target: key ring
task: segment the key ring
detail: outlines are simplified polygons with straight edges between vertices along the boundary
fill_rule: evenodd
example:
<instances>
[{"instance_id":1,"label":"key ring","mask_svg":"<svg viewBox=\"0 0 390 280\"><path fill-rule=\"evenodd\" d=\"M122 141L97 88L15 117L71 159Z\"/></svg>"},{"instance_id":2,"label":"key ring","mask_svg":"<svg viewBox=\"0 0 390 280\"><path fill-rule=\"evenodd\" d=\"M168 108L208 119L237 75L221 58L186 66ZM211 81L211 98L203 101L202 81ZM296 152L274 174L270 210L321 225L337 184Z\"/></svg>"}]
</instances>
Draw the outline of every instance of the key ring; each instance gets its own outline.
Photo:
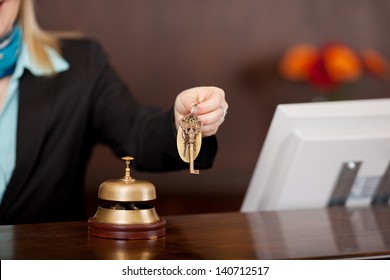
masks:
<instances>
[{"instance_id":1,"label":"key ring","mask_svg":"<svg viewBox=\"0 0 390 280\"><path fill-rule=\"evenodd\" d=\"M226 108L222 106L220 106L221 110L222 108L223 114L220 120L220 121L224 121L225 118L227 114L227 108Z\"/></svg>"}]
</instances>

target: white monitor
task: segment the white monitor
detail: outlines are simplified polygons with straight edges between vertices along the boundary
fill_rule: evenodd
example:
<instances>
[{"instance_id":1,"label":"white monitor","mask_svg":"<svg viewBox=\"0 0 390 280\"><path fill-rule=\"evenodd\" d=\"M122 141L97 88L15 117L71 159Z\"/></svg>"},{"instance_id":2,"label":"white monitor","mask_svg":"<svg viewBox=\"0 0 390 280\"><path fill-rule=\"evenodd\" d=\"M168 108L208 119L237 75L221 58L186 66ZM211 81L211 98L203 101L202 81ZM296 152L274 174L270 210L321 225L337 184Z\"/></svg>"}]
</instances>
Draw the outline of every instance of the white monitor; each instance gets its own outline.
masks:
<instances>
[{"instance_id":1,"label":"white monitor","mask_svg":"<svg viewBox=\"0 0 390 280\"><path fill-rule=\"evenodd\" d=\"M257 162L241 208L241 212L293 209L318 208L336 205L352 206L357 205L370 205L374 199L381 198L387 205L390 192L390 164L390 98L365 100L322 102L278 105Z\"/></svg>"}]
</instances>

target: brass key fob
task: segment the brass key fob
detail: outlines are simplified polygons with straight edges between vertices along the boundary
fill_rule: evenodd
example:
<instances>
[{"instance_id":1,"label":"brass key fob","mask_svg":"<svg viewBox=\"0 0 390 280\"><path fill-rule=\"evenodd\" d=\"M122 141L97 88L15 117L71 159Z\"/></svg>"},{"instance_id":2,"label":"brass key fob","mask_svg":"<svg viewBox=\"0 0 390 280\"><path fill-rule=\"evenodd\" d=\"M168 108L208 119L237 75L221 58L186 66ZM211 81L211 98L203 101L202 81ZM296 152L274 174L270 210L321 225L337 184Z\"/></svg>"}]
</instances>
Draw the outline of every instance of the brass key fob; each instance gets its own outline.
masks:
<instances>
[{"instance_id":1,"label":"brass key fob","mask_svg":"<svg viewBox=\"0 0 390 280\"><path fill-rule=\"evenodd\" d=\"M183 161L190 164L190 174L199 174L199 170L194 169L194 162L196 158L199 154L201 148L202 138L201 131L202 123L198 117L194 113L192 109L192 112L183 117L180 121L180 126L178 130L177 139L177 148L180 156Z\"/></svg>"}]
</instances>

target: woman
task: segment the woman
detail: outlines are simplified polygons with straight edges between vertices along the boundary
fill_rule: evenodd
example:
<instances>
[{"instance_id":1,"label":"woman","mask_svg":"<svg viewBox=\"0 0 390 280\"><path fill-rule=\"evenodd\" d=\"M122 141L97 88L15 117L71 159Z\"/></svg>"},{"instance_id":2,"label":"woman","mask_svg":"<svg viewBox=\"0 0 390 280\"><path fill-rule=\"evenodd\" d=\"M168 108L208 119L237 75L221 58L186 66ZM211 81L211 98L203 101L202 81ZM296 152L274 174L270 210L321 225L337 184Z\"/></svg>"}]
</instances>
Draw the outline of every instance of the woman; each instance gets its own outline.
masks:
<instances>
[{"instance_id":1,"label":"woman","mask_svg":"<svg viewBox=\"0 0 390 280\"><path fill-rule=\"evenodd\" d=\"M0 0L0 200L0 224L10 224L61 221L83 219L83 181L87 163L94 145L98 143L109 145L118 156L131 155L135 157L134 167L143 170L159 171L176 170L189 167L179 157L176 147L176 135L180 119L196 105L196 113L203 123L202 132L202 150L196 161L197 168L210 168L215 157L217 146L215 135L225 116L228 105L221 89L213 87L202 87L185 90L176 97L173 108L166 113L138 105L108 63L105 55L97 43L83 39L62 39L41 29L36 22L32 0Z\"/></svg>"}]
</instances>

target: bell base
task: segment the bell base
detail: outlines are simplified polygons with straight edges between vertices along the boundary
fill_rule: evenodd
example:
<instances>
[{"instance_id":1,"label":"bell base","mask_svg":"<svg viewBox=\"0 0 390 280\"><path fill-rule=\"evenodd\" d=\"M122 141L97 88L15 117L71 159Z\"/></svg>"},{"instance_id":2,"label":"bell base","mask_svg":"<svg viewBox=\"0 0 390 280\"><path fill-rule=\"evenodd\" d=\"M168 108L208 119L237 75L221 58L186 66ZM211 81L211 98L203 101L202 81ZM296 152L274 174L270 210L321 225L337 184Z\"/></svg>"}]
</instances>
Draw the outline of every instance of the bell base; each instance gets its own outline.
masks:
<instances>
[{"instance_id":1,"label":"bell base","mask_svg":"<svg viewBox=\"0 0 390 280\"><path fill-rule=\"evenodd\" d=\"M160 217L160 220L156 222L145 224L117 224L105 223L97 222L92 216L88 221L89 226L88 229L88 233L93 236L98 237L110 239L134 240L141 239L156 239L160 237L165 236L166 232L166 220Z\"/></svg>"}]
</instances>

